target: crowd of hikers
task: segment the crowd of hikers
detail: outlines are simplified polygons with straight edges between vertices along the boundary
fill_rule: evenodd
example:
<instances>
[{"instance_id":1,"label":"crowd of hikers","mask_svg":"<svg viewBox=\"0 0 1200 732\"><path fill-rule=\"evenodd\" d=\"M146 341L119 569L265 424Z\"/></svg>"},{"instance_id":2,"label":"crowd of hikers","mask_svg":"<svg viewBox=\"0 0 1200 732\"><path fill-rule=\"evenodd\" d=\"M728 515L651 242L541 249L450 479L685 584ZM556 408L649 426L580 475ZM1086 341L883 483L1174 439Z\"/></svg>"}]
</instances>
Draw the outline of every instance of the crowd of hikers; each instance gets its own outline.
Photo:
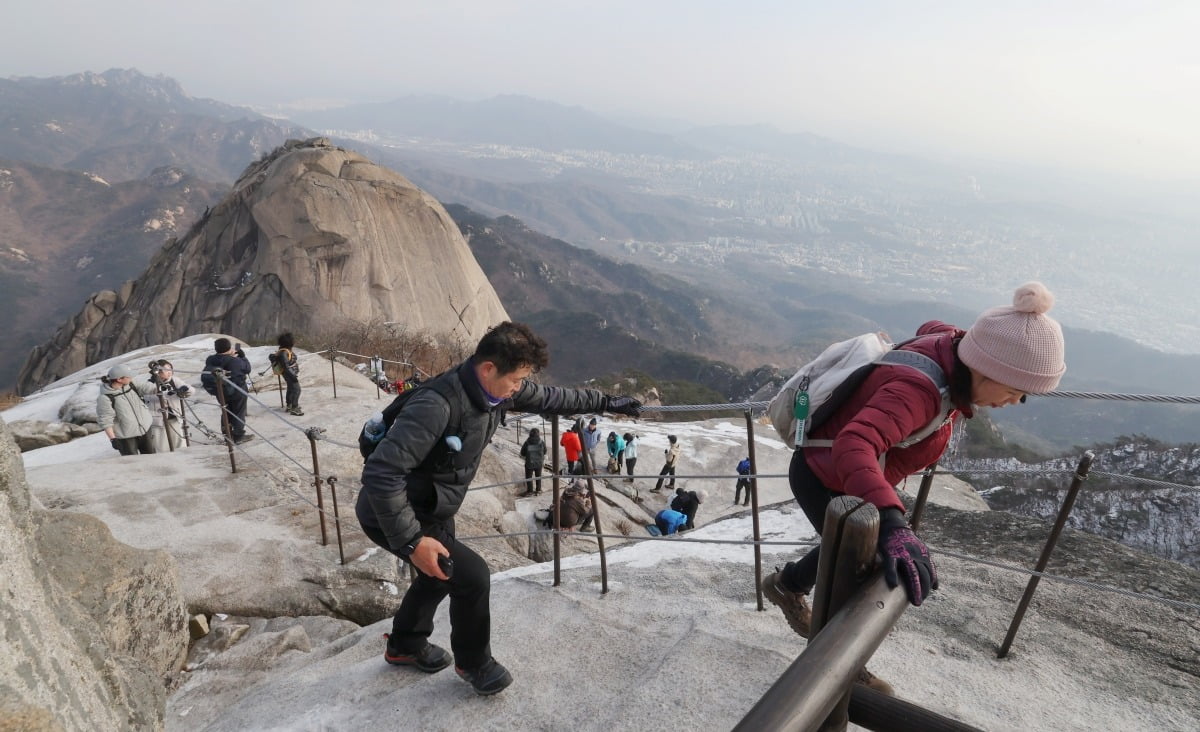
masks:
<instances>
[{"instance_id":1,"label":"crowd of hikers","mask_svg":"<svg viewBox=\"0 0 1200 732\"><path fill-rule=\"evenodd\" d=\"M1027 395L1054 391L1066 370L1062 329L1048 314L1054 299L1044 286L1033 281L1017 289L1011 306L988 309L966 330L935 320L921 325L913 338L893 344L872 333L833 345L789 380L768 408L773 424L793 451L788 476L790 490L813 528L823 530L825 508L836 495L857 496L880 511L878 550L886 583L903 588L911 605L919 606L940 584L929 550L909 525L895 485L939 460L959 418L972 418L979 407L996 408L1023 403ZM359 440L365 461L355 511L366 537L414 568L414 577L396 610L383 653L385 662L432 674L450 666L480 695L498 694L513 682L512 674L491 655L490 570L485 560L457 538L454 522L485 451L508 410L533 414L640 416L638 400L593 389L544 386L528 379L549 363L548 345L523 323L504 322L487 331L467 360L399 396L365 426ZM602 432L597 416L561 437L569 480L556 513L562 530L587 529L596 516L585 468L597 474L598 445L606 443L608 473L631 481L638 456L639 436L632 430ZM128 367L112 367L98 403L102 426L121 454L154 451L147 401L167 389L184 398L191 389L175 380L168 362L156 362L149 379L136 381ZM820 546L763 578L761 590L797 634L809 636L812 613L807 598L814 588ZM684 449L677 435L669 435L653 494L670 487L673 498L654 517L653 531L666 536L693 529L708 492L676 486L676 469ZM540 495L548 448L539 430L531 429L519 452L525 467L524 496ZM242 389L251 369L242 349L222 337L205 365L206 380L217 368ZM229 439L244 440L245 394L226 396ZM450 596L450 651L430 643L437 607ZM749 502L754 484L749 457L738 461L732 500ZM289 334L271 363L297 372ZM863 668L857 681L886 694L891 686ZM299 385L288 381L287 408L298 413ZM857 350L864 343L880 347L864 356ZM848 373L828 365L854 364Z\"/></svg>"}]
</instances>

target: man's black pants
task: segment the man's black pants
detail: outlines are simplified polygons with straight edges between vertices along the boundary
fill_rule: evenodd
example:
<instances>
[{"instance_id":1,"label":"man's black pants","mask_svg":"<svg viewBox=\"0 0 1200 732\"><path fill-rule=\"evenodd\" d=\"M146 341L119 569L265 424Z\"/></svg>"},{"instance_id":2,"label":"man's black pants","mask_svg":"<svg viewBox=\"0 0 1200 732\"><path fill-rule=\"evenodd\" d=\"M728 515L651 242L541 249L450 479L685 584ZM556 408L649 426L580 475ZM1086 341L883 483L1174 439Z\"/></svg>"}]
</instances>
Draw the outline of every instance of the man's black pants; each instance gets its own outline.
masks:
<instances>
[{"instance_id":1,"label":"man's black pants","mask_svg":"<svg viewBox=\"0 0 1200 732\"><path fill-rule=\"evenodd\" d=\"M467 669L477 668L491 658L490 641L490 569L484 560L470 548L454 539L450 530L426 527L427 535L432 535L449 550L454 569L450 581L437 580L417 570L416 579L412 581L395 614L389 643L396 652L415 653L425 646L434 628L434 615L443 598L450 597L451 649L457 666ZM384 534L376 527L362 525L365 534L375 543L394 554Z\"/></svg>"},{"instance_id":2,"label":"man's black pants","mask_svg":"<svg viewBox=\"0 0 1200 732\"><path fill-rule=\"evenodd\" d=\"M734 502L735 504L739 503L739 498L744 487L745 490L745 501L743 505L749 504L750 500L750 478L740 477L737 481L735 489L735 497Z\"/></svg>"},{"instance_id":3,"label":"man's black pants","mask_svg":"<svg viewBox=\"0 0 1200 732\"><path fill-rule=\"evenodd\" d=\"M541 493L542 489L542 482L540 478L542 471L541 467L535 468L525 467L526 491L532 493L532 492ZM530 479L536 476L538 478L536 481L536 492L534 487L535 481Z\"/></svg>"},{"instance_id":4,"label":"man's black pants","mask_svg":"<svg viewBox=\"0 0 1200 732\"><path fill-rule=\"evenodd\" d=\"M671 478L669 487L673 490L675 487L675 478L676 470L674 465L669 464L665 464L659 474L660 476L666 476L670 474ZM664 477L660 477L657 482L654 490L658 491L662 489L664 481Z\"/></svg>"},{"instance_id":5,"label":"man's black pants","mask_svg":"<svg viewBox=\"0 0 1200 732\"><path fill-rule=\"evenodd\" d=\"M834 495L811 470L806 461L803 450L795 450L789 468L789 484L794 496L819 536L823 530L824 518L827 507ZM816 581L820 547L816 546L796 562L789 562L782 571L781 577L784 587L790 591L808 593L813 587Z\"/></svg>"},{"instance_id":6,"label":"man's black pants","mask_svg":"<svg viewBox=\"0 0 1200 732\"><path fill-rule=\"evenodd\" d=\"M286 384L285 403L287 408L291 409L298 408L301 391L298 376L285 369L282 376Z\"/></svg>"},{"instance_id":7,"label":"man's black pants","mask_svg":"<svg viewBox=\"0 0 1200 732\"><path fill-rule=\"evenodd\" d=\"M235 389L227 389L225 396L225 408L228 415L228 436L234 439L242 437L245 433L245 418L248 400L246 394Z\"/></svg>"}]
</instances>

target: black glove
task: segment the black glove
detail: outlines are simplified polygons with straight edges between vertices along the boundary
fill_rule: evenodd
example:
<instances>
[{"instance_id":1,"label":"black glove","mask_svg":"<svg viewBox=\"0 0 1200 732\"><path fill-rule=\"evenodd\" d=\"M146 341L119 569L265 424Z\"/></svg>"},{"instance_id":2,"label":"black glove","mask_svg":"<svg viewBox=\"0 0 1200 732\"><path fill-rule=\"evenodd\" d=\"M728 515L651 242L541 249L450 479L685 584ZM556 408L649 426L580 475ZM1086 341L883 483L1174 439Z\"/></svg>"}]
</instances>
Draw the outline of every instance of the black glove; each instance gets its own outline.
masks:
<instances>
[{"instance_id":1,"label":"black glove","mask_svg":"<svg viewBox=\"0 0 1200 732\"><path fill-rule=\"evenodd\" d=\"M116 438L110 438L110 444L112 448L119 451L121 450L120 443Z\"/></svg>"},{"instance_id":2,"label":"black glove","mask_svg":"<svg viewBox=\"0 0 1200 732\"><path fill-rule=\"evenodd\" d=\"M884 576L889 587L894 588L900 583L900 575L904 575L905 589L912 606L919 606L938 585L936 569L925 544L911 531L899 508L882 509L879 538L879 550L883 557Z\"/></svg>"},{"instance_id":3,"label":"black glove","mask_svg":"<svg viewBox=\"0 0 1200 732\"><path fill-rule=\"evenodd\" d=\"M640 410L642 406L640 402L632 397L606 395L606 405L604 411L615 414L621 414L635 417L639 416Z\"/></svg>"},{"instance_id":4,"label":"black glove","mask_svg":"<svg viewBox=\"0 0 1200 732\"><path fill-rule=\"evenodd\" d=\"M240 358L246 358L245 353L240 344L239 344L235 350L236 355Z\"/></svg>"}]
</instances>

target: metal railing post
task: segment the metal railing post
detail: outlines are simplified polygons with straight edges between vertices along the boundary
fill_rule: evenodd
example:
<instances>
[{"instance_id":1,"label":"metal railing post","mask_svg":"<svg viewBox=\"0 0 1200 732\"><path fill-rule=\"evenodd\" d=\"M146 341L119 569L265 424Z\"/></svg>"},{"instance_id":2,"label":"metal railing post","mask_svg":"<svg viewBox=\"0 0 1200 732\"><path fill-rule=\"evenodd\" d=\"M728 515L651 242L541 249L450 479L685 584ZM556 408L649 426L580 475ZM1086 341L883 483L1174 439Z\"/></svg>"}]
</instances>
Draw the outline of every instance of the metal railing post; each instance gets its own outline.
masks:
<instances>
[{"instance_id":1,"label":"metal railing post","mask_svg":"<svg viewBox=\"0 0 1200 732\"><path fill-rule=\"evenodd\" d=\"M914 532L918 530L921 521L931 488L937 464L936 461L925 470L920 484L918 494L909 521L910 527Z\"/></svg>"},{"instance_id":2,"label":"metal railing post","mask_svg":"<svg viewBox=\"0 0 1200 732\"><path fill-rule=\"evenodd\" d=\"M182 430L182 434L184 442L184 446L190 447L190 437L188 427L188 421L186 415L186 409L183 401L183 397L176 397L179 399L180 415L180 419Z\"/></svg>"},{"instance_id":3,"label":"metal railing post","mask_svg":"<svg viewBox=\"0 0 1200 732\"><path fill-rule=\"evenodd\" d=\"M553 446L554 456L553 465L555 469L552 481L552 501L551 512L553 558L553 586L559 586L561 582L561 547L559 506L561 489L561 482L558 468L559 416L556 414L551 416L551 441Z\"/></svg>"},{"instance_id":4,"label":"metal railing post","mask_svg":"<svg viewBox=\"0 0 1200 732\"><path fill-rule=\"evenodd\" d=\"M330 476L326 478L326 482L330 488L334 514L334 522L339 552L340 564L345 565L344 549L340 524L340 516L338 506L336 490L337 476Z\"/></svg>"},{"instance_id":5,"label":"metal railing post","mask_svg":"<svg viewBox=\"0 0 1200 732\"><path fill-rule=\"evenodd\" d=\"M852 682L908 605L906 593L899 587L889 589L880 573L875 573L873 579L863 584L863 574L869 571L874 560L879 518L876 507L853 497L841 496L830 502L825 518L817 583L814 592L811 636L805 649L736 727L738 731L844 729L848 720L847 708Z\"/></svg>"},{"instance_id":6,"label":"metal railing post","mask_svg":"<svg viewBox=\"0 0 1200 732\"><path fill-rule=\"evenodd\" d=\"M329 352L333 398L336 399L337 397L336 372L335 367L335 356L336 352L334 348L330 347Z\"/></svg>"},{"instance_id":7,"label":"metal railing post","mask_svg":"<svg viewBox=\"0 0 1200 732\"><path fill-rule=\"evenodd\" d=\"M276 373L277 383L277 388L279 392L281 410L286 407L285 403L284 388L282 382L281 375Z\"/></svg>"},{"instance_id":8,"label":"metal railing post","mask_svg":"<svg viewBox=\"0 0 1200 732\"><path fill-rule=\"evenodd\" d=\"M606 594L608 590L607 573L607 560L603 536L601 532L593 478L593 468L591 461L590 451L584 446L585 442L583 420L578 420L574 427L579 437L582 449L580 457L584 467L589 497L592 502L593 520L596 528L601 570L601 594Z\"/></svg>"},{"instance_id":9,"label":"metal railing post","mask_svg":"<svg viewBox=\"0 0 1200 732\"><path fill-rule=\"evenodd\" d=\"M219 404L221 408L222 426L223 435L228 449L232 472L237 473L237 467L234 453L233 442L230 431L229 414L226 405L224 386L224 377L226 372L222 369L212 369L212 373L216 382L216 390Z\"/></svg>"},{"instance_id":10,"label":"metal railing post","mask_svg":"<svg viewBox=\"0 0 1200 732\"><path fill-rule=\"evenodd\" d=\"M752 527L755 544L753 548L754 554L754 569L757 610L761 612L764 608L764 600L761 588L762 574L762 556L761 537L757 483L757 469L753 420L752 412L747 408L744 413L747 429L748 456L750 461L751 477L749 487L752 512Z\"/></svg>"},{"instance_id":11,"label":"metal railing post","mask_svg":"<svg viewBox=\"0 0 1200 732\"><path fill-rule=\"evenodd\" d=\"M1045 570L1060 535L1066 523L1081 486L1086 479L1095 456L1093 451L1088 450L1084 454L1079 463L1056 520L1035 569L1038 574L1032 575L1012 620L1006 636L997 653L997 658L1003 658L1007 655L1040 580L1039 574Z\"/></svg>"},{"instance_id":12,"label":"metal railing post","mask_svg":"<svg viewBox=\"0 0 1200 732\"><path fill-rule=\"evenodd\" d=\"M317 427L311 427L306 430L306 435L309 439L313 466L314 479L319 515L319 519L321 534L321 542L323 546L328 545L323 499L321 488L321 479L319 471L319 465L316 446L316 442L319 435L323 430Z\"/></svg>"}]
</instances>

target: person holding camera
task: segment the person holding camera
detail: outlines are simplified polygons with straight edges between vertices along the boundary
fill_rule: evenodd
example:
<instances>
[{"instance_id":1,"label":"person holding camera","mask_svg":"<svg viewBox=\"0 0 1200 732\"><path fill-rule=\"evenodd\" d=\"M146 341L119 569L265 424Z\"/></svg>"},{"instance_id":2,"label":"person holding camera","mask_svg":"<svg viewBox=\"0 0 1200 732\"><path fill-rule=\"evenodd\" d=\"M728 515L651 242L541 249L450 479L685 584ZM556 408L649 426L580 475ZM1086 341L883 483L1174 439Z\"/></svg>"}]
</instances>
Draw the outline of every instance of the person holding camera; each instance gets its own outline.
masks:
<instances>
[{"instance_id":1,"label":"person holding camera","mask_svg":"<svg viewBox=\"0 0 1200 732\"><path fill-rule=\"evenodd\" d=\"M111 446L123 455L153 454L155 450L150 431L153 422L153 418L143 397L157 394L158 387L148 382L133 382L133 372L125 365L115 365L102 380L104 384L97 401L98 423L110 440Z\"/></svg>"},{"instance_id":2,"label":"person holding camera","mask_svg":"<svg viewBox=\"0 0 1200 732\"><path fill-rule=\"evenodd\" d=\"M229 419L223 420L223 429L227 438L236 443L243 443L253 438L245 432L245 419L247 404L247 379L252 369L240 343L235 347L228 338L217 338L214 344L215 353L207 358L201 378L201 383L207 393L217 396L216 381L213 371L219 369L225 371L223 392L225 409Z\"/></svg>"},{"instance_id":3,"label":"person holding camera","mask_svg":"<svg viewBox=\"0 0 1200 732\"><path fill-rule=\"evenodd\" d=\"M165 359L160 359L149 362L150 381L156 388L156 393L145 396L146 404L152 413L158 415L152 428L153 441L157 451L178 449L183 443L181 424L182 404L177 412L169 397L187 398L194 394L193 387L174 376L173 365Z\"/></svg>"}]
</instances>

